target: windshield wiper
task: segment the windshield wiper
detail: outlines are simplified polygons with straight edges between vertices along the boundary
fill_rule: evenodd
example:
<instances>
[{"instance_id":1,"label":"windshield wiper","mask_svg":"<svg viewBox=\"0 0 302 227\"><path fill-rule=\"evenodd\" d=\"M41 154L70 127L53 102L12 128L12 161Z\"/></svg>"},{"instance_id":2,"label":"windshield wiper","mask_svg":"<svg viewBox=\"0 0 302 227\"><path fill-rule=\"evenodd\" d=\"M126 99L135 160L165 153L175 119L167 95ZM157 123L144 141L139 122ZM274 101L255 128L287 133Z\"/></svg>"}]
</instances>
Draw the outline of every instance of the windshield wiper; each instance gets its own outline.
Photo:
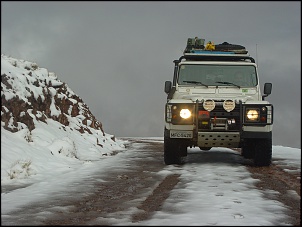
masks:
<instances>
[{"instance_id":1,"label":"windshield wiper","mask_svg":"<svg viewBox=\"0 0 302 227\"><path fill-rule=\"evenodd\" d=\"M208 89L208 85L205 84L201 82L197 81L183 81L183 82L195 84L199 84L207 87Z\"/></svg>"},{"instance_id":2,"label":"windshield wiper","mask_svg":"<svg viewBox=\"0 0 302 227\"><path fill-rule=\"evenodd\" d=\"M217 81L215 83L225 84L229 85L233 85L239 88L240 88L240 86L231 82L227 82L223 81L225 82Z\"/></svg>"}]
</instances>

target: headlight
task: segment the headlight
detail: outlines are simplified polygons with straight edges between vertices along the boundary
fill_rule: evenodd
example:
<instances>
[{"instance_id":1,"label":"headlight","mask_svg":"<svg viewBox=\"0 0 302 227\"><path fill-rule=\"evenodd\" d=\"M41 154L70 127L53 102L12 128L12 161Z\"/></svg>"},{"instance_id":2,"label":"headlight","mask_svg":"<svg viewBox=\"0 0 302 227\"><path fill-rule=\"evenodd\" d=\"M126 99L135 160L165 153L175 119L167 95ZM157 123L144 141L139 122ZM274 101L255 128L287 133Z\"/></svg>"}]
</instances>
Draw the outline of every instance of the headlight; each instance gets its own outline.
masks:
<instances>
[{"instance_id":1,"label":"headlight","mask_svg":"<svg viewBox=\"0 0 302 227\"><path fill-rule=\"evenodd\" d=\"M246 113L246 117L247 121L259 121L259 109L247 109Z\"/></svg>"},{"instance_id":2,"label":"headlight","mask_svg":"<svg viewBox=\"0 0 302 227\"><path fill-rule=\"evenodd\" d=\"M191 111L188 109L181 109L180 114L181 117L185 119L189 118L190 116L191 118Z\"/></svg>"},{"instance_id":3,"label":"headlight","mask_svg":"<svg viewBox=\"0 0 302 227\"><path fill-rule=\"evenodd\" d=\"M195 108L194 104L191 104L179 103L177 104L172 104L171 111L171 123L176 125L176 124L180 125L184 125L193 124L194 112Z\"/></svg>"},{"instance_id":4,"label":"headlight","mask_svg":"<svg viewBox=\"0 0 302 227\"><path fill-rule=\"evenodd\" d=\"M255 125L262 126L269 125L273 123L273 107L271 104L263 105L259 105L256 104L252 105L248 105L244 106L244 121L243 123L247 125Z\"/></svg>"}]
</instances>

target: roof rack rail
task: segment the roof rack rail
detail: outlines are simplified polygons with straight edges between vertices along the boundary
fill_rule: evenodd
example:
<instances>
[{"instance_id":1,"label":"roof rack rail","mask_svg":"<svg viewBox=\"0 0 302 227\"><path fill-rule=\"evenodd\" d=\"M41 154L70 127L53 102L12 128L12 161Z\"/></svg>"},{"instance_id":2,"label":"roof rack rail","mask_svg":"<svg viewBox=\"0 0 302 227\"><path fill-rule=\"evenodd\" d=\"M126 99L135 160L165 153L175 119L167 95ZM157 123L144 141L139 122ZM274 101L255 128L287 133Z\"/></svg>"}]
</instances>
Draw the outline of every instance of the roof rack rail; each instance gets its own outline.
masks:
<instances>
[{"instance_id":1,"label":"roof rack rail","mask_svg":"<svg viewBox=\"0 0 302 227\"><path fill-rule=\"evenodd\" d=\"M194 60L199 61L197 60L210 61L222 61L220 60L229 61L244 61L249 60L253 63L255 63L255 62L254 58L246 54L235 54L231 52L224 52L206 51L209 53L186 53L178 59L180 61L184 59L189 60Z\"/></svg>"}]
</instances>

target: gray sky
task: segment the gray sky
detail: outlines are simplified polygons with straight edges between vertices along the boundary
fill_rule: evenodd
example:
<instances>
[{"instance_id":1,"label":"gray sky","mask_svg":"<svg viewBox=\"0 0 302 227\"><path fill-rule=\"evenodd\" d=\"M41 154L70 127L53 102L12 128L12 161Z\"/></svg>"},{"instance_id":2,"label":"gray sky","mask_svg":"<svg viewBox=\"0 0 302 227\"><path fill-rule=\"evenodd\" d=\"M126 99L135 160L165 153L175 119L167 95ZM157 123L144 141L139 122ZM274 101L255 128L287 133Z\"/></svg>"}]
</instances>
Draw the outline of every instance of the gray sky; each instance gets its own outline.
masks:
<instances>
[{"instance_id":1,"label":"gray sky","mask_svg":"<svg viewBox=\"0 0 302 227\"><path fill-rule=\"evenodd\" d=\"M267 98L274 106L273 144L301 148L301 1L245 2L169 1L165 2L151 1L116 2L112 1L38 2L1 1L1 53L17 58L35 62L40 66L56 73L61 81L66 82L71 89L83 99L97 119L102 122L105 132L119 137L146 136L163 136L164 124L164 107L166 100L164 89L164 82L173 78L173 60L178 59L185 47L187 38L196 36L218 44L224 41L245 46L252 57L257 57L261 83L273 82L272 94Z\"/></svg>"}]
</instances>

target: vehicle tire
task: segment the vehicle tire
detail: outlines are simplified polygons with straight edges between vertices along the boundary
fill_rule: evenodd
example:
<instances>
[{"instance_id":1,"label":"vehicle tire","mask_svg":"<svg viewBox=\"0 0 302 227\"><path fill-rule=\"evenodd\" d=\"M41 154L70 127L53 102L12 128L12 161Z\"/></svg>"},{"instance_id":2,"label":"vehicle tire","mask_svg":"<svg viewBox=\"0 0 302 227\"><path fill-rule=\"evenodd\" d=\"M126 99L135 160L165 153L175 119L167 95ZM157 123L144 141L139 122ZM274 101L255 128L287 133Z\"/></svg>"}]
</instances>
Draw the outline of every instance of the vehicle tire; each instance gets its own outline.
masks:
<instances>
[{"instance_id":1,"label":"vehicle tire","mask_svg":"<svg viewBox=\"0 0 302 227\"><path fill-rule=\"evenodd\" d=\"M272 140L271 138L269 139L258 139L256 140L255 151L254 161L254 165L260 167L264 166L268 166L271 164L272 160Z\"/></svg>"},{"instance_id":2,"label":"vehicle tire","mask_svg":"<svg viewBox=\"0 0 302 227\"><path fill-rule=\"evenodd\" d=\"M198 147L202 150L205 150L206 151L211 149L213 147Z\"/></svg>"},{"instance_id":3,"label":"vehicle tire","mask_svg":"<svg viewBox=\"0 0 302 227\"><path fill-rule=\"evenodd\" d=\"M186 157L187 155L187 146L183 144L179 144L178 150L179 148L180 150L180 156L182 157ZM182 162L183 164L183 161Z\"/></svg>"},{"instance_id":4,"label":"vehicle tire","mask_svg":"<svg viewBox=\"0 0 302 227\"><path fill-rule=\"evenodd\" d=\"M177 164L183 164L183 161L182 156L186 156L187 152L185 152L184 147L179 142L171 140L170 138L164 137L164 161L166 165Z\"/></svg>"},{"instance_id":5,"label":"vehicle tire","mask_svg":"<svg viewBox=\"0 0 302 227\"><path fill-rule=\"evenodd\" d=\"M241 154L244 158L249 159L253 159L255 156L255 141L254 141L251 139L246 139L244 142L244 143L241 149Z\"/></svg>"}]
</instances>

